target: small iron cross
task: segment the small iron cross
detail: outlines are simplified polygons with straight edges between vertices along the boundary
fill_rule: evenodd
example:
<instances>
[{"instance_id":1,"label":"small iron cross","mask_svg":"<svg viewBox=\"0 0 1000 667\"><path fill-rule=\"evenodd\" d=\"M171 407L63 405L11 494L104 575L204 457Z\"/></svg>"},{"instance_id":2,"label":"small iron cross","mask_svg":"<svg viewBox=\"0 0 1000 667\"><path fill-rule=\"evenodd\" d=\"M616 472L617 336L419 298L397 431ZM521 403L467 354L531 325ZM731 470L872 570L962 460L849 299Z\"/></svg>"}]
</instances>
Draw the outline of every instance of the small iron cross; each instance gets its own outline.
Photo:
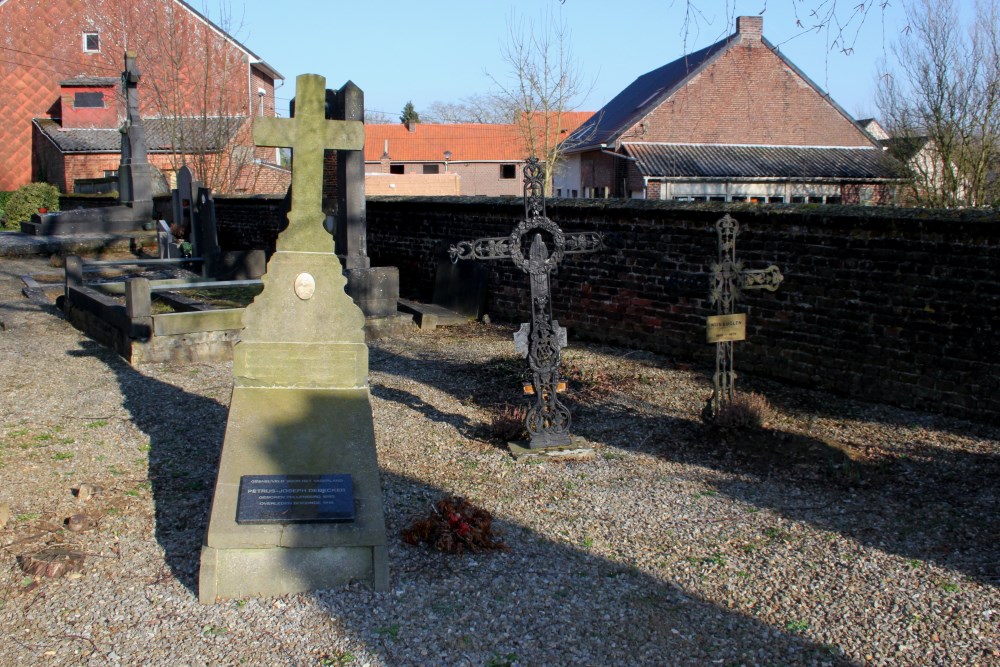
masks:
<instances>
[{"instance_id":1,"label":"small iron cross","mask_svg":"<svg viewBox=\"0 0 1000 667\"><path fill-rule=\"evenodd\" d=\"M716 304L717 316L733 315L733 306L744 290L764 289L772 292L777 290L784 277L775 264L761 270L751 270L744 268L743 263L736 259L736 238L739 232L739 223L727 214L715 224L718 236L718 261L711 264L710 291L710 303ZM712 414L717 415L734 398L736 373L734 369L733 342L741 338L716 342L716 366L713 378L713 394L710 400Z\"/></svg>"},{"instance_id":2,"label":"small iron cross","mask_svg":"<svg viewBox=\"0 0 1000 667\"><path fill-rule=\"evenodd\" d=\"M508 237L483 238L468 242L460 242L450 247L449 253L454 263L461 259L484 260L510 258L517 267L529 275L532 310L530 323L523 323L514 337L516 350L526 358L531 371L535 402L527 413L525 425L531 439L528 445L530 449L569 445L570 441L569 429L571 418L568 408L558 400L557 391L560 379L559 367L561 351L567 344L566 330L552 317L550 277L565 255L594 252L604 248L602 235L594 232L565 233L545 215L544 180L542 167L536 157L527 159L524 169L524 196L525 216ZM523 247L529 234L530 244L526 258ZM551 251L543 236L543 231L550 237Z\"/></svg>"}]
</instances>

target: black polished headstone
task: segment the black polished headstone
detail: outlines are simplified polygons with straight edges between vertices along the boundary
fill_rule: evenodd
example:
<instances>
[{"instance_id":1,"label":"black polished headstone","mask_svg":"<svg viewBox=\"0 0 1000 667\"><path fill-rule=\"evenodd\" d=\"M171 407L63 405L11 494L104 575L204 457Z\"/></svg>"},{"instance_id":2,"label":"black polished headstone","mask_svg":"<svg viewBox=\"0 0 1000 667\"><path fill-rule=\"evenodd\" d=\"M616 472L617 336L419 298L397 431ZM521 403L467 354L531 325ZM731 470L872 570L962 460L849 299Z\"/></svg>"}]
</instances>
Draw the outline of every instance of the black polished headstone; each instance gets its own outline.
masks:
<instances>
[{"instance_id":1,"label":"black polished headstone","mask_svg":"<svg viewBox=\"0 0 1000 667\"><path fill-rule=\"evenodd\" d=\"M241 477L237 508L236 523L243 524L327 523L355 521L353 488L351 475L312 475L246 475Z\"/></svg>"}]
</instances>

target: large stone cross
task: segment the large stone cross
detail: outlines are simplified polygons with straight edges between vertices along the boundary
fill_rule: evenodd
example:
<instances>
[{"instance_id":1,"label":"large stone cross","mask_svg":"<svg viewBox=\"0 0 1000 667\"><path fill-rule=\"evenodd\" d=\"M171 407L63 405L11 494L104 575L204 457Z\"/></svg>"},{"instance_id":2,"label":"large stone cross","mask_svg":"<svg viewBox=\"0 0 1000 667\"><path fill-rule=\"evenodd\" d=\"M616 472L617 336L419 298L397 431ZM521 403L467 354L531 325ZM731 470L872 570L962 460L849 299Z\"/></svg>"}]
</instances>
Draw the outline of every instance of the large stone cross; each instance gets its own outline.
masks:
<instances>
[{"instance_id":1,"label":"large stone cross","mask_svg":"<svg viewBox=\"0 0 1000 667\"><path fill-rule=\"evenodd\" d=\"M288 119L263 117L256 119L254 127L254 141L257 146L291 148L293 153L292 188L292 208L288 215L289 224L287 230L279 236L277 250L300 251L321 251L327 243L332 245L332 238L323 226L325 216L322 207L323 150L362 150L364 146L364 128L362 122L327 120L325 116L326 93L324 76L304 74L296 77L296 115Z\"/></svg>"},{"instance_id":2,"label":"large stone cross","mask_svg":"<svg viewBox=\"0 0 1000 667\"><path fill-rule=\"evenodd\" d=\"M126 119L121 131L121 155L119 169L119 203L152 209L152 174L147 155L148 151L144 127L139 108L138 86L141 78L141 73L137 65L135 53L125 52L125 68L121 76L123 93L126 101Z\"/></svg>"},{"instance_id":3,"label":"large stone cross","mask_svg":"<svg viewBox=\"0 0 1000 667\"><path fill-rule=\"evenodd\" d=\"M742 313L734 314L733 307L743 291L761 289L776 291L784 278L777 266L771 265L764 269L753 270L745 268L736 257L736 238L739 232L739 223L727 214L716 223L718 239L718 261L711 264L710 291L710 302L716 305L717 315L709 318L708 340L716 344L716 369L713 378L713 394L710 400L710 409L715 416L733 399L735 391L735 379L733 342L745 339L746 316Z\"/></svg>"}]
</instances>

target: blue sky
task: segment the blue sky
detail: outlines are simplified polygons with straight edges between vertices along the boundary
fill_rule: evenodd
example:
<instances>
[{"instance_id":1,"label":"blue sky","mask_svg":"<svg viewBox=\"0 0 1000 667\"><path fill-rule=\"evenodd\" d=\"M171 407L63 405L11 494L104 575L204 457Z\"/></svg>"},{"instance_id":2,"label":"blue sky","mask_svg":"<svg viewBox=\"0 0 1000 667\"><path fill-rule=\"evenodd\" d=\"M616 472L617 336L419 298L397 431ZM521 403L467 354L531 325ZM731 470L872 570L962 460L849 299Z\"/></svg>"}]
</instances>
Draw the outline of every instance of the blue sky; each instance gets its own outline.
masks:
<instances>
[{"instance_id":1,"label":"blue sky","mask_svg":"<svg viewBox=\"0 0 1000 667\"><path fill-rule=\"evenodd\" d=\"M796 25L797 18L806 26L816 20L808 14L818 6L835 7L841 23L849 20L860 0L691 0L699 9L684 33L685 0L552 0L437 0L364 2L349 0L230 0L232 33L288 79L278 93L279 112L286 113L296 74L315 73L325 76L329 87L338 87L350 78L365 91L367 109L385 112L395 121L407 100L412 100L418 112L434 101L456 101L469 94L488 92L492 85L489 74L502 79L508 71L499 54L510 15L536 20L548 4L569 26L573 54L583 75L594 84L588 96L580 102L580 110L596 110L641 74L732 33L735 16L764 14L764 35L851 114L860 117L874 114L875 71L906 23L901 0L893 0L884 10L874 1L862 26L855 18L847 30L853 50L848 56L832 46L833 32L804 30ZM222 21L215 2L209 1L204 9L213 19Z\"/></svg>"}]
</instances>

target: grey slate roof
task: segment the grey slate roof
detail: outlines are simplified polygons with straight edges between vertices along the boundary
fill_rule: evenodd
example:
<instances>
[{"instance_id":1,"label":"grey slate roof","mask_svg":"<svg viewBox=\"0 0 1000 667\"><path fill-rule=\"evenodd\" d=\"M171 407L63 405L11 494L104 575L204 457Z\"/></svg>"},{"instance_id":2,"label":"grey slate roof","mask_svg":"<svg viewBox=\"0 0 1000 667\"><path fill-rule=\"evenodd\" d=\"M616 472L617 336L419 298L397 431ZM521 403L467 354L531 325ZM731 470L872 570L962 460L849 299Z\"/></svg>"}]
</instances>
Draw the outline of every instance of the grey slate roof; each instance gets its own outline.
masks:
<instances>
[{"instance_id":1,"label":"grey slate roof","mask_svg":"<svg viewBox=\"0 0 1000 667\"><path fill-rule=\"evenodd\" d=\"M674 178L730 179L769 178L823 180L860 180L869 181L901 178L903 173L901 164L879 149L857 148L778 146L701 145L653 143L622 143L626 155L635 158L635 166L643 176Z\"/></svg>"},{"instance_id":2,"label":"grey slate roof","mask_svg":"<svg viewBox=\"0 0 1000 667\"><path fill-rule=\"evenodd\" d=\"M641 76L612 99L588 121L581 126L565 141L573 150L613 143L619 134L634 123L674 90L687 78L725 48L738 35L734 33L721 41L678 59Z\"/></svg>"},{"instance_id":3,"label":"grey slate roof","mask_svg":"<svg viewBox=\"0 0 1000 667\"><path fill-rule=\"evenodd\" d=\"M612 145L628 129L683 86L685 82L740 39L740 34L736 32L705 48L686 55L641 76L617 95L565 140L568 153L598 149L603 144ZM781 53L777 47L762 36L761 43L770 50L790 69L794 72L846 118L853 120L851 116L844 110L798 67Z\"/></svg>"},{"instance_id":4,"label":"grey slate roof","mask_svg":"<svg viewBox=\"0 0 1000 667\"><path fill-rule=\"evenodd\" d=\"M214 117L204 118L194 117L190 118L153 118L143 119L148 149L152 152L175 152L175 146L184 148L187 152L218 151L228 144L246 118L235 117ZM119 152L121 148L121 132L116 128L84 129L63 129L58 122L50 119L34 119L35 125L64 153L76 153Z\"/></svg>"}]
</instances>

